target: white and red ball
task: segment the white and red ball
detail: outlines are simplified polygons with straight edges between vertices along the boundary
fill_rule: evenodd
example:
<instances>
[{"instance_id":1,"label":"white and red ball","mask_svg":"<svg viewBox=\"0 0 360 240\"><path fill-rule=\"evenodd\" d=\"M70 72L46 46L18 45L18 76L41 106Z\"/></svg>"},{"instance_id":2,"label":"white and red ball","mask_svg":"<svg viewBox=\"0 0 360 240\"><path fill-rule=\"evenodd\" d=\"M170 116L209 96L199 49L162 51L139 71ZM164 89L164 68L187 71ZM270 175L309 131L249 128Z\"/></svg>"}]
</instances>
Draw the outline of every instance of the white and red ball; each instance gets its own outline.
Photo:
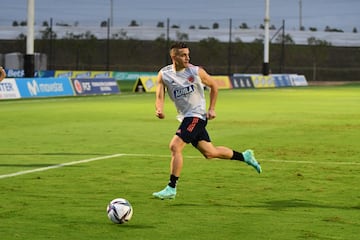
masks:
<instances>
[{"instance_id":1,"label":"white and red ball","mask_svg":"<svg viewBox=\"0 0 360 240\"><path fill-rule=\"evenodd\" d=\"M114 223L118 224L122 224L130 220L133 214L133 209L129 201L123 198L116 198L109 203L107 207L107 214L109 219Z\"/></svg>"}]
</instances>

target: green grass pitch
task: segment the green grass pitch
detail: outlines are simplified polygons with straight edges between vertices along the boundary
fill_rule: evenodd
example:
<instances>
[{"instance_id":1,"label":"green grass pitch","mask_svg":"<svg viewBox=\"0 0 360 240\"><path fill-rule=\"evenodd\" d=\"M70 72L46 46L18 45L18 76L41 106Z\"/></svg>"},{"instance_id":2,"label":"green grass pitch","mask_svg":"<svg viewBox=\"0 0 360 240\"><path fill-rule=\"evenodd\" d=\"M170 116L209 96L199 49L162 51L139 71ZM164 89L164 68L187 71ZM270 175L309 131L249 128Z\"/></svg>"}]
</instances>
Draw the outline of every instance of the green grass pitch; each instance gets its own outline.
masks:
<instances>
[{"instance_id":1,"label":"green grass pitch","mask_svg":"<svg viewBox=\"0 0 360 240\"><path fill-rule=\"evenodd\" d=\"M0 239L5 240L25 239L29 240L68 239L138 239L182 239L272 239L276 240L303 239L358 239L360 231L360 86L318 87L220 91L217 107L217 118L209 122L208 130L215 145L224 145L241 151L252 147L263 168L263 173L259 175L255 170L241 162L221 160L206 160L190 145L184 150L184 167L178 186L178 195L174 201L152 199L152 192L160 190L167 184L169 173L169 155L168 144L178 125L175 119L176 112L170 100L166 99L165 120L157 120L154 113L154 94L141 94L125 93L113 96L79 97L25 100L0 101ZM130 222L122 225L113 224L106 217L106 207L109 201L118 197L127 198L133 204L134 214Z\"/></svg>"}]
</instances>

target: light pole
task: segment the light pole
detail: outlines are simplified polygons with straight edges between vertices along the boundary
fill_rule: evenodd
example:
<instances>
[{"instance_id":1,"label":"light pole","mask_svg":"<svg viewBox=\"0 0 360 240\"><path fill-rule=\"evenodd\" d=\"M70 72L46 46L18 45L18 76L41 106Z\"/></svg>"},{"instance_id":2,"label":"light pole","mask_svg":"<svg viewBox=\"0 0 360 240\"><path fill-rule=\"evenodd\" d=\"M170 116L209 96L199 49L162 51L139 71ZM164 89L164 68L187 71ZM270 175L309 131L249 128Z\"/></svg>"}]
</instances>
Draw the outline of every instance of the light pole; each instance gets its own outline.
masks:
<instances>
[{"instance_id":1,"label":"light pole","mask_svg":"<svg viewBox=\"0 0 360 240\"><path fill-rule=\"evenodd\" d=\"M228 74L230 77L231 73L231 67L232 61L231 63L232 56L231 51L232 53L231 49L232 50L231 46L232 40L232 20L230 17L229 24L229 35L228 52Z\"/></svg>"},{"instance_id":2,"label":"light pole","mask_svg":"<svg viewBox=\"0 0 360 240\"><path fill-rule=\"evenodd\" d=\"M113 27L113 0L110 0L110 26Z\"/></svg>"},{"instance_id":3,"label":"light pole","mask_svg":"<svg viewBox=\"0 0 360 240\"><path fill-rule=\"evenodd\" d=\"M27 8L27 27L26 48L26 53L24 57L24 71L25 77L34 77L34 64L34 27L35 7L35 0L28 0L27 3L28 3Z\"/></svg>"},{"instance_id":4,"label":"light pole","mask_svg":"<svg viewBox=\"0 0 360 240\"><path fill-rule=\"evenodd\" d=\"M270 0L265 0L265 9L264 28L265 32L264 37L264 59L262 72L265 76L269 75L270 70L269 65L269 33L270 15Z\"/></svg>"},{"instance_id":5,"label":"light pole","mask_svg":"<svg viewBox=\"0 0 360 240\"><path fill-rule=\"evenodd\" d=\"M299 0L299 30L302 31L303 30L302 21L302 0Z\"/></svg>"}]
</instances>

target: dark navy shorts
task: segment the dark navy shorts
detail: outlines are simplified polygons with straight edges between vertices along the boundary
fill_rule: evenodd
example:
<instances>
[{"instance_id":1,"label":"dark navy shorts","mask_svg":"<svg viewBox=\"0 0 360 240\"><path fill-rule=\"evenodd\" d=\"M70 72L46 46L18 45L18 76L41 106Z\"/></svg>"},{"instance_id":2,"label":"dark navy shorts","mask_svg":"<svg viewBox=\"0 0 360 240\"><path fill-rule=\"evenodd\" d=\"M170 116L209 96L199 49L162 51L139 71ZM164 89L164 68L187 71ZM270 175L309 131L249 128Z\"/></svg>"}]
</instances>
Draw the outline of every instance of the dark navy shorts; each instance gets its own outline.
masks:
<instances>
[{"instance_id":1,"label":"dark navy shorts","mask_svg":"<svg viewBox=\"0 0 360 240\"><path fill-rule=\"evenodd\" d=\"M176 135L180 137L185 143L190 143L195 147L197 147L198 142L202 140L204 140L208 142L211 142L209 135L206 129L207 121L201 119L196 117L187 117L185 118L184 118L176 133Z\"/></svg>"}]
</instances>

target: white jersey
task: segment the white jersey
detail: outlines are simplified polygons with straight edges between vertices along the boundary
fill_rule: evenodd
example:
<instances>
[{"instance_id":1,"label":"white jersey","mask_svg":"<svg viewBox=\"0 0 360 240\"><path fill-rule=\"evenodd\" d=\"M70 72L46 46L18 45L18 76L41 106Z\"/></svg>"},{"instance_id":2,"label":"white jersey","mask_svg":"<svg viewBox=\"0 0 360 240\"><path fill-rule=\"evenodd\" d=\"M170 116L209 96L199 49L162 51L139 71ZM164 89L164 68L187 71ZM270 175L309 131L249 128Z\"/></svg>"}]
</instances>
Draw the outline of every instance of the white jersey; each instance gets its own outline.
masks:
<instances>
[{"instance_id":1,"label":"white jersey","mask_svg":"<svg viewBox=\"0 0 360 240\"><path fill-rule=\"evenodd\" d=\"M178 119L181 120L185 117L197 117L206 120L206 101L204 93L204 87L198 74L199 67L192 65L185 69L181 71L176 72L172 64L167 66L163 67L160 71L162 75L162 80L166 87L170 98L175 104L178 114Z\"/></svg>"}]
</instances>

